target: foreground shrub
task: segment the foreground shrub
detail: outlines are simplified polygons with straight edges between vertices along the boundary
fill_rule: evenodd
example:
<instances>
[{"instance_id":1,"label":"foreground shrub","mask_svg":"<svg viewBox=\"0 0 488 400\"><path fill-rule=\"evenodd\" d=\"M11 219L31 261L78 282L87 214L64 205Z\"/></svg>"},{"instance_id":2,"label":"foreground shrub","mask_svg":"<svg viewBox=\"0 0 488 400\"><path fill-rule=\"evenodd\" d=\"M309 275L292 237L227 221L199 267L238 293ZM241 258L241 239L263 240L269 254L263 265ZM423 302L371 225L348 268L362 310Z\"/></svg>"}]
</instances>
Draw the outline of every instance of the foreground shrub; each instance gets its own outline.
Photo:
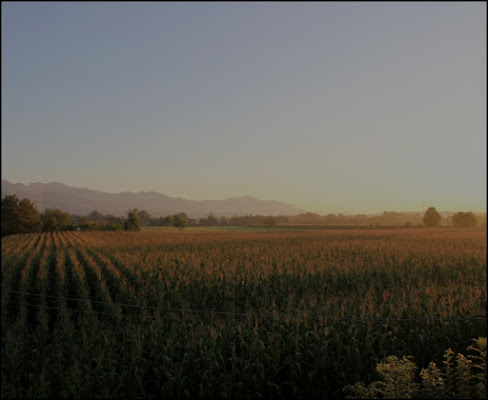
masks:
<instances>
[{"instance_id":1,"label":"foreground shrub","mask_svg":"<svg viewBox=\"0 0 488 400\"><path fill-rule=\"evenodd\" d=\"M445 350L442 370L432 361L427 368L423 368L420 372L421 384L415 382L415 372L418 366L412 361L412 357L404 357L400 360L395 356L390 356L376 366L376 372L381 376L381 380L373 382L367 386L361 383L346 386L344 390L349 398L487 398L487 338L481 337L477 339L473 339L474 345L468 347L467 350L473 352L466 357L459 352L456 357L452 349Z\"/></svg>"}]
</instances>

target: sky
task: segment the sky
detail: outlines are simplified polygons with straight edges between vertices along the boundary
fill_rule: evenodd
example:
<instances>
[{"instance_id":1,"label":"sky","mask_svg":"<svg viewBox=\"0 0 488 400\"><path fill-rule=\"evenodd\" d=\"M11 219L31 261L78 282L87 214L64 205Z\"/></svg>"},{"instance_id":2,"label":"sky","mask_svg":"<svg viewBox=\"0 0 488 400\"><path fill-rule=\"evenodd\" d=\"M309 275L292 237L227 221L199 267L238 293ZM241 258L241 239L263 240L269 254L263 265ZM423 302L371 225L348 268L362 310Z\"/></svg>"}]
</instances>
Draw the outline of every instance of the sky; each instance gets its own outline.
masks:
<instances>
[{"instance_id":1,"label":"sky","mask_svg":"<svg viewBox=\"0 0 488 400\"><path fill-rule=\"evenodd\" d=\"M309 212L354 214L390 211L419 211L432 205L438 210L486 212L487 172L486 86L487 17L486 2L61 2L2 2L2 113L1 154L2 178L14 183L52 182L115 193L125 191L157 191L170 196L198 200L216 200L247 195L270 200L280 200Z\"/></svg>"}]
</instances>

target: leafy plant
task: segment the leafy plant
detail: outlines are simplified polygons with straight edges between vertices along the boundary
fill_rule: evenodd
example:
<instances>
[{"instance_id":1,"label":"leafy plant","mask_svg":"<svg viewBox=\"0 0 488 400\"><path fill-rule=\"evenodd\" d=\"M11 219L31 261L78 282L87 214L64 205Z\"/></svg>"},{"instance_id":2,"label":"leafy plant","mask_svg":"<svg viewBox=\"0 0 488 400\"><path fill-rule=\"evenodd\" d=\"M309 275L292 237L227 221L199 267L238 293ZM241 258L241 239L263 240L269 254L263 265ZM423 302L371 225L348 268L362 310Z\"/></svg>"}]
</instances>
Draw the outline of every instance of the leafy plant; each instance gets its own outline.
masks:
<instances>
[{"instance_id":1,"label":"leafy plant","mask_svg":"<svg viewBox=\"0 0 488 400\"><path fill-rule=\"evenodd\" d=\"M450 348L444 352L444 366L441 370L434 362L430 362L427 368L423 368L420 372L421 384L415 382L415 372L418 368L410 356L399 359L395 356L390 356L376 366L376 372L380 375L381 380L373 382L367 386L357 382L353 385L349 385L344 388L348 398L486 398L487 392L487 337L480 337L473 340L475 344L466 348L473 353L466 356L460 353L456 355Z\"/></svg>"}]
</instances>

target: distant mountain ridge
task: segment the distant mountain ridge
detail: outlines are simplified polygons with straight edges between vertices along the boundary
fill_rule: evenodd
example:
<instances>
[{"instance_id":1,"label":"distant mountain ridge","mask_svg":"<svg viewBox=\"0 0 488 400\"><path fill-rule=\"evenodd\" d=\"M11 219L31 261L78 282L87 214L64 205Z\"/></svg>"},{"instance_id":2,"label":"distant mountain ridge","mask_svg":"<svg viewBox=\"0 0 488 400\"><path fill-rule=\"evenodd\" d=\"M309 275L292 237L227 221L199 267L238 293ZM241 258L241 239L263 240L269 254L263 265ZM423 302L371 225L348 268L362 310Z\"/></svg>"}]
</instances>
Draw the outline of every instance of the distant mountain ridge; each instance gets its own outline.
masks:
<instances>
[{"instance_id":1,"label":"distant mountain ridge","mask_svg":"<svg viewBox=\"0 0 488 400\"><path fill-rule=\"evenodd\" d=\"M110 193L89 189L73 187L58 182L42 183L33 183L26 185L19 183L12 183L2 178L1 197L14 194L20 199L27 198L33 202L40 211L50 208L58 208L71 214L86 215L93 211L97 211L103 214L111 214L117 216L125 216L130 209L136 208L146 211L154 217L166 216L174 213L183 212L187 213L190 218L199 218L206 217L211 211L218 217L223 216L230 217L236 215L297 215L303 210L279 201L269 200L262 200L251 196L235 197L223 200L210 200L198 201L172 197L154 191Z\"/></svg>"}]
</instances>

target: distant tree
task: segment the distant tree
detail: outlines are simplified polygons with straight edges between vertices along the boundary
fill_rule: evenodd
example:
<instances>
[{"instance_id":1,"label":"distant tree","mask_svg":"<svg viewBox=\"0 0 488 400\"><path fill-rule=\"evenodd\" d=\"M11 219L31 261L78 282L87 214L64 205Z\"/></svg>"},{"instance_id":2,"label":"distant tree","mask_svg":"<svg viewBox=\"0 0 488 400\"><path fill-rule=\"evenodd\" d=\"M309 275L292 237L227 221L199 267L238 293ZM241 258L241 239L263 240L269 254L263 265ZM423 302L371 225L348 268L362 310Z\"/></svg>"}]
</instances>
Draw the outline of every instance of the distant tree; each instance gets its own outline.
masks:
<instances>
[{"instance_id":1,"label":"distant tree","mask_svg":"<svg viewBox=\"0 0 488 400\"><path fill-rule=\"evenodd\" d=\"M67 230L72 229L71 218L69 214L58 209L46 209L41 215L41 226L42 231L47 231L51 232L54 231Z\"/></svg>"},{"instance_id":2,"label":"distant tree","mask_svg":"<svg viewBox=\"0 0 488 400\"><path fill-rule=\"evenodd\" d=\"M406 216L404 214L393 211L384 211L384 212L381 219L381 223L385 225L400 225L405 223L406 221L405 220Z\"/></svg>"},{"instance_id":3,"label":"distant tree","mask_svg":"<svg viewBox=\"0 0 488 400\"><path fill-rule=\"evenodd\" d=\"M171 225L166 222L166 217L162 217L162 215L157 221L157 226L166 226Z\"/></svg>"},{"instance_id":4,"label":"distant tree","mask_svg":"<svg viewBox=\"0 0 488 400\"><path fill-rule=\"evenodd\" d=\"M115 223L121 226L123 230L124 219L123 217L119 217L109 214L106 215L104 215L105 221L106 219L107 223Z\"/></svg>"},{"instance_id":5,"label":"distant tree","mask_svg":"<svg viewBox=\"0 0 488 400\"><path fill-rule=\"evenodd\" d=\"M89 219L94 222L104 222L105 220L105 219L104 215L103 215L97 211L92 211L88 216Z\"/></svg>"},{"instance_id":6,"label":"distant tree","mask_svg":"<svg viewBox=\"0 0 488 400\"><path fill-rule=\"evenodd\" d=\"M426 226L431 227L435 227L440 225L441 220L441 216L434 207L429 207L426 211L423 218L423 222Z\"/></svg>"},{"instance_id":7,"label":"distant tree","mask_svg":"<svg viewBox=\"0 0 488 400\"><path fill-rule=\"evenodd\" d=\"M172 226L181 230L188 225L188 218L187 214L182 212L183 213L179 213L172 216L172 223L171 221Z\"/></svg>"},{"instance_id":8,"label":"distant tree","mask_svg":"<svg viewBox=\"0 0 488 400\"><path fill-rule=\"evenodd\" d=\"M217 225L218 221L217 217L211 212L210 212L207 218L206 225L211 226Z\"/></svg>"},{"instance_id":9,"label":"distant tree","mask_svg":"<svg viewBox=\"0 0 488 400\"><path fill-rule=\"evenodd\" d=\"M266 231L269 231L269 229L275 226L276 226L276 221L274 217L270 216L268 217L266 217L263 221L263 225L266 229Z\"/></svg>"},{"instance_id":10,"label":"distant tree","mask_svg":"<svg viewBox=\"0 0 488 400\"><path fill-rule=\"evenodd\" d=\"M172 226L173 218L173 216L171 215L169 215L164 218L165 227L166 226Z\"/></svg>"},{"instance_id":11,"label":"distant tree","mask_svg":"<svg viewBox=\"0 0 488 400\"><path fill-rule=\"evenodd\" d=\"M108 231L119 231L124 229L124 226L121 224L117 222L108 222L103 226L103 230Z\"/></svg>"},{"instance_id":12,"label":"distant tree","mask_svg":"<svg viewBox=\"0 0 488 400\"><path fill-rule=\"evenodd\" d=\"M79 229L83 231L92 230L95 225L95 224L92 219L91 220L89 216L83 216L79 218L78 224L77 224Z\"/></svg>"},{"instance_id":13,"label":"distant tree","mask_svg":"<svg viewBox=\"0 0 488 400\"><path fill-rule=\"evenodd\" d=\"M149 226L152 218L150 214L147 211L143 210L142 210L138 212L138 213L142 226Z\"/></svg>"},{"instance_id":14,"label":"distant tree","mask_svg":"<svg viewBox=\"0 0 488 400\"><path fill-rule=\"evenodd\" d=\"M124 223L124 229L127 231L140 231L141 229L141 223L137 209L133 209L127 213L127 219Z\"/></svg>"},{"instance_id":15,"label":"distant tree","mask_svg":"<svg viewBox=\"0 0 488 400\"><path fill-rule=\"evenodd\" d=\"M471 227L476 226L478 221L477 220L476 216L471 212L458 212L453 215L452 220L454 226L459 227Z\"/></svg>"},{"instance_id":16,"label":"distant tree","mask_svg":"<svg viewBox=\"0 0 488 400\"><path fill-rule=\"evenodd\" d=\"M310 212L306 212L308 213L302 213L295 216L295 222L300 223L319 223L324 220L323 219L319 214ZM342 217L342 213L338 215Z\"/></svg>"},{"instance_id":17,"label":"distant tree","mask_svg":"<svg viewBox=\"0 0 488 400\"><path fill-rule=\"evenodd\" d=\"M74 228L78 228L80 220L83 216L81 216L77 214L70 214L71 224L72 224Z\"/></svg>"}]
</instances>

